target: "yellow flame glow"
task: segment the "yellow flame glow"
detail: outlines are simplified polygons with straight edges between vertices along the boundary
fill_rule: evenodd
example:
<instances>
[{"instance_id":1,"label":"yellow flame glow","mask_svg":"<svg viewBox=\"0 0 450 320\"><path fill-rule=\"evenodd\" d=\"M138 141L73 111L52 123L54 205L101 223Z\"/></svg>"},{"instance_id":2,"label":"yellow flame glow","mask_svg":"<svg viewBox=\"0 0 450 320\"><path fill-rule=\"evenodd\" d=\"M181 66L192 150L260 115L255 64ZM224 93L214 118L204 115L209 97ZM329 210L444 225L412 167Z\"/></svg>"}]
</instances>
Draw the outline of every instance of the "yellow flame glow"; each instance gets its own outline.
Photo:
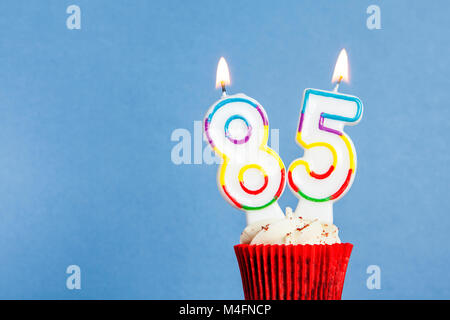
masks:
<instances>
[{"instance_id":1,"label":"yellow flame glow","mask_svg":"<svg viewBox=\"0 0 450 320\"><path fill-rule=\"evenodd\" d=\"M348 57L347 53L345 49L342 49L338 57L333 74L332 79L332 83L342 81L349 82L349 72Z\"/></svg>"},{"instance_id":2,"label":"yellow flame glow","mask_svg":"<svg viewBox=\"0 0 450 320\"><path fill-rule=\"evenodd\" d=\"M229 85L230 83L230 75L228 65L224 57L221 57L218 64L216 76L216 88L222 87L222 83L224 85Z\"/></svg>"}]
</instances>

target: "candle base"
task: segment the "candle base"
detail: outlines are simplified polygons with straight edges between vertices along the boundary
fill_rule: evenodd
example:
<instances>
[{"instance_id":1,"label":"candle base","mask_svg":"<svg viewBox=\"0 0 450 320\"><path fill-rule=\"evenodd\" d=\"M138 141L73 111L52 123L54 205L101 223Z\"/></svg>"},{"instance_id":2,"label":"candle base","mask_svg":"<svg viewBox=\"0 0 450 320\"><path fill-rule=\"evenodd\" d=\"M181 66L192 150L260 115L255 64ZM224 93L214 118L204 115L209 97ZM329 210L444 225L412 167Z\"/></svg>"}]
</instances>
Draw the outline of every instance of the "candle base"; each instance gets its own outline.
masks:
<instances>
[{"instance_id":1,"label":"candle base","mask_svg":"<svg viewBox=\"0 0 450 320\"><path fill-rule=\"evenodd\" d=\"M324 223L333 224L333 201L319 202L314 202L301 198L298 203L297 207L295 211L295 216L300 217L311 220L318 219L320 223Z\"/></svg>"},{"instance_id":2,"label":"candle base","mask_svg":"<svg viewBox=\"0 0 450 320\"><path fill-rule=\"evenodd\" d=\"M261 220L272 219L284 219L285 217L284 213L283 212L277 202L276 200L274 203L267 207L259 210L245 211L246 212L246 216L247 226Z\"/></svg>"}]
</instances>

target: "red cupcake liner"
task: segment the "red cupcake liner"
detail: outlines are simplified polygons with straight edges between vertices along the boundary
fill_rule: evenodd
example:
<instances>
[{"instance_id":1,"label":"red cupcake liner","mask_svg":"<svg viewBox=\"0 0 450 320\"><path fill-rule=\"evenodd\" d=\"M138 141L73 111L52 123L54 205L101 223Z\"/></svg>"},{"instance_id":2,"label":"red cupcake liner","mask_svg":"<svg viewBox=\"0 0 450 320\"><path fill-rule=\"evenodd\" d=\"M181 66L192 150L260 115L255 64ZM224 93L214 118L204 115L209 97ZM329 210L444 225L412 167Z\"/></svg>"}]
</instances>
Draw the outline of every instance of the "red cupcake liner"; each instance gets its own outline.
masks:
<instances>
[{"instance_id":1,"label":"red cupcake liner","mask_svg":"<svg viewBox=\"0 0 450 320\"><path fill-rule=\"evenodd\" d=\"M340 300L342 293L347 267L353 246L349 243L328 245L254 245L242 244L234 246L241 274L245 300Z\"/></svg>"}]
</instances>

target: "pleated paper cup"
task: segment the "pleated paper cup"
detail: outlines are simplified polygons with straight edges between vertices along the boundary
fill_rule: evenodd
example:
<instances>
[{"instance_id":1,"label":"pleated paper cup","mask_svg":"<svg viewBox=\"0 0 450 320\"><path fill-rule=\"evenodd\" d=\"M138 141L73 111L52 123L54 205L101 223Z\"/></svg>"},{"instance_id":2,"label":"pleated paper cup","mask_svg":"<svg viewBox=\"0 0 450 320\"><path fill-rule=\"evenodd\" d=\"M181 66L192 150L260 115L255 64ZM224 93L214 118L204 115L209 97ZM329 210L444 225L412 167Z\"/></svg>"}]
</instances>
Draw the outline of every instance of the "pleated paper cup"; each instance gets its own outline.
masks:
<instances>
[{"instance_id":1,"label":"pleated paper cup","mask_svg":"<svg viewBox=\"0 0 450 320\"><path fill-rule=\"evenodd\" d=\"M254 245L242 244L234 246L241 274L245 300L340 300L342 293L347 267L353 246L349 243L328 245Z\"/></svg>"}]
</instances>

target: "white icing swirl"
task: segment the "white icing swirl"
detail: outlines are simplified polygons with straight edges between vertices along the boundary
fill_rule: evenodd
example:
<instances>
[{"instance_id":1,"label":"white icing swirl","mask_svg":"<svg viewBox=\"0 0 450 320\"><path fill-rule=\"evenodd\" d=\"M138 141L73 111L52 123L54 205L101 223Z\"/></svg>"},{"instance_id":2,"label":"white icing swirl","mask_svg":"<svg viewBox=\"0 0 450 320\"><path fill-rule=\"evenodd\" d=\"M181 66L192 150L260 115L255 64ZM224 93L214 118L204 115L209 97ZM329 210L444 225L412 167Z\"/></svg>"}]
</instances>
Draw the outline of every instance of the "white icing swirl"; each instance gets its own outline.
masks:
<instances>
[{"instance_id":1,"label":"white icing swirl","mask_svg":"<svg viewBox=\"0 0 450 320\"><path fill-rule=\"evenodd\" d=\"M316 244L328 244L341 243L338 234L338 228L332 224L325 224L321 223L317 220L309 220L294 216L290 207L286 208L286 215L284 219L268 219L259 221L246 227L242 233L240 239L241 244Z\"/></svg>"}]
</instances>

